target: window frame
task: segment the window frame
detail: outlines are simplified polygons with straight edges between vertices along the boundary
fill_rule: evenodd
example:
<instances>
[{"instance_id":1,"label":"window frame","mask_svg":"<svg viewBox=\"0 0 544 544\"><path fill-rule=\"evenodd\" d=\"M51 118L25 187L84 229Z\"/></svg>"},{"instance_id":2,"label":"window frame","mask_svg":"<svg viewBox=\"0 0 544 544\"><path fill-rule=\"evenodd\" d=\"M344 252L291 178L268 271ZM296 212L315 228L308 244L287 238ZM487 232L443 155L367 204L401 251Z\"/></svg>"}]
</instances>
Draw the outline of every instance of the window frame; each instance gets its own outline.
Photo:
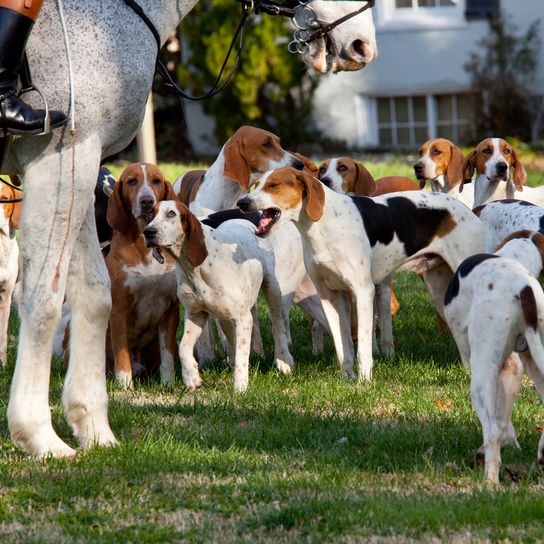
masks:
<instances>
[{"instance_id":1,"label":"window frame","mask_svg":"<svg viewBox=\"0 0 544 544\"><path fill-rule=\"evenodd\" d=\"M397 8L395 4L395 0L381 0L375 4L376 14L375 22L377 32L389 32L426 29L432 30L465 28L467 24L465 16L465 10L466 0L458 0L456 6L444 6L422 7L418 5L417 0L412 0L415 5L411 8Z\"/></svg>"}]
</instances>

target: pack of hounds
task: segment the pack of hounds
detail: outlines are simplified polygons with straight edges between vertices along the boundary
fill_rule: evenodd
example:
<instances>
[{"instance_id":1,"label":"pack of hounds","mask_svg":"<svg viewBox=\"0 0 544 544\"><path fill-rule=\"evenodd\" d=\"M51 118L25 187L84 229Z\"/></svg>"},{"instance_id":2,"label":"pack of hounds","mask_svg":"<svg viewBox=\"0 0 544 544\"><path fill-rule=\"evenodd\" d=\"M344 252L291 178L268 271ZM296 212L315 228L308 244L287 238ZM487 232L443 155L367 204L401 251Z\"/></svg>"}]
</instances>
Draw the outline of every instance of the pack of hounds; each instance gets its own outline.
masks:
<instances>
[{"instance_id":1,"label":"pack of hounds","mask_svg":"<svg viewBox=\"0 0 544 544\"><path fill-rule=\"evenodd\" d=\"M380 325L379 349L388 357L394 356L392 317L400 308L391 285L391 275L400 268L417 272L426 284L441 327L449 326L464 365L471 370L471 399L483 429L483 443L476 457L485 464L485 478L492 483L499 479L501 445L519 446L510 418L525 369L540 394L544 396L544 293L538 280L544 264L544 187L525 188L526 173L511 144L500 138L486 138L467 156L448 139L435 139L423 143L413 169L418 181L396 176L375 179L363 165L348 157L332 158L318 166L302 155L284 150L276 134L244 125L231 136L207 171L189 171L170 184L156 165L140 163L127 166L116 183L106 168L101 169L95 193L95 214L98 232L111 282L112 308L106 351L109 370L122 385L130 387L134 378L159 371L162 384L174 385L176 363L180 360L184 385L192 389L202 386L200 369L216 355L216 344L220 345L234 370L234 390L242 393L248 386L249 353L264 354L256 310L257 297L262 293L270 312L274 342L274 364L282 374L295 371L288 314L294 302L310 316L313 352L322 351L324 333L331 334L343 378L372 379L373 351L378 350L374 328L377 313ZM13 234L20 204L5 205L0 219L1 303L0 362L7 363L7 321L17 273L17 243ZM69 359L70 314L65 310L54 349ZM176 339L181 305L184 310L183 336L179 345ZM544 434L538 445L537 461L544 467ZM11 198L8 186L2 185L1 199Z\"/></svg>"}]
</instances>

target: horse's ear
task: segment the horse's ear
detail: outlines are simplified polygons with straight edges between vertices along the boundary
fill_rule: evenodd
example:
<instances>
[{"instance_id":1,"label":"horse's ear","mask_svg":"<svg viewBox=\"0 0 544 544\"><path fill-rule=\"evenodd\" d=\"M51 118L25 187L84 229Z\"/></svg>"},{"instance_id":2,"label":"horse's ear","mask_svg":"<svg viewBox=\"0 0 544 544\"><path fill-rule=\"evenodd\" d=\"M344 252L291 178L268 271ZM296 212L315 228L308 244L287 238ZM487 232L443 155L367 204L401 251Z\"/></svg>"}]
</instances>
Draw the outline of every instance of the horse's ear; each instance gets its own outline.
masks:
<instances>
[{"instance_id":1,"label":"horse's ear","mask_svg":"<svg viewBox=\"0 0 544 544\"><path fill-rule=\"evenodd\" d=\"M451 156L450 161L447 167L446 173L448 180L450 186L456 185L463 182L463 171L465 163L465 157L461 150L456 146L451 143Z\"/></svg>"},{"instance_id":2,"label":"horse's ear","mask_svg":"<svg viewBox=\"0 0 544 544\"><path fill-rule=\"evenodd\" d=\"M465 159L463 164L462 171L462 177L460 185L459 192L462 192L465 183L471 183L475 168L476 168L477 151L473 150Z\"/></svg>"},{"instance_id":3,"label":"horse's ear","mask_svg":"<svg viewBox=\"0 0 544 544\"><path fill-rule=\"evenodd\" d=\"M513 178L515 186L518 191L522 191L525 183L527 179L527 175L525 170L515 151L512 148L511 152L514 158L514 162L513 166L514 170Z\"/></svg>"},{"instance_id":4,"label":"horse's ear","mask_svg":"<svg viewBox=\"0 0 544 544\"><path fill-rule=\"evenodd\" d=\"M374 194L377 190L377 186L373 177L370 173L361 163L355 162L356 168L356 175L357 175L354 186L354 194L358 196L370 196Z\"/></svg>"},{"instance_id":5,"label":"horse's ear","mask_svg":"<svg viewBox=\"0 0 544 544\"><path fill-rule=\"evenodd\" d=\"M325 192L323 188L323 184L316 178L304 171L296 171L296 177L303 185L305 189L306 199L306 212L311 221L317 221L322 217L325 198Z\"/></svg>"},{"instance_id":6,"label":"horse's ear","mask_svg":"<svg viewBox=\"0 0 544 544\"><path fill-rule=\"evenodd\" d=\"M246 160L243 154L243 144L239 138L238 138L233 141L232 139L227 142L223 149L224 161L224 176L236 182L245 193L249 190L250 170Z\"/></svg>"},{"instance_id":7,"label":"horse's ear","mask_svg":"<svg viewBox=\"0 0 544 544\"><path fill-rule=\"evenodd\" d=\"M10 219L13 226L16 230L19 230L21 222L21 218L23 209L23 201L12 204L13 206ZM23 192L17 189L12 188L13 197L14 199L23 198Z\"/></svg>"},{"instance_id":8,"label":"horse's ear","mask_svg":"<svg viewBox=\"0 0 544 544\"><path fill-rule=\"evenodd\" d=\"M205 243L204 233L200 222L194 214L189 211L188 207L181 203L178 203L178 208L180 212L180 220L185 236L188 260L192 266L196 267L201 265L208 255L208 252Z\"/></svg>"},{"instance_id":9,"label":"horse's ear","mask_svg":"<svg viewBox=\"0 0 544 544\"><path fill-rule=\"evenodd\" d=\"M119 180L115 185L111 197L109 198L107 212L107 223L115 230L124 233L128 231L130 227L131 214L125 207L122 195L123 182Z\"/></svg>"}]
</instances>

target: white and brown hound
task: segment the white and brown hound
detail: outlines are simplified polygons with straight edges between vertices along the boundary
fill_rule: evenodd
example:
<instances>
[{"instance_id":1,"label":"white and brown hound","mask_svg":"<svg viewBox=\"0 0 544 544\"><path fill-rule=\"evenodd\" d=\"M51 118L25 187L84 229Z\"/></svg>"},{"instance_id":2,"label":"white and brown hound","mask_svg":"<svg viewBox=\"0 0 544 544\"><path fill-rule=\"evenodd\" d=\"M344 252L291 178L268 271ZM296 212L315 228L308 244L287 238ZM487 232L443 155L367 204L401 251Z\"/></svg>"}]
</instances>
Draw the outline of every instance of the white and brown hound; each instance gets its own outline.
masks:
<instances>
[{"instance_id":1,"label":"white and brown hound","mask_svg":"<svg viewBox=\"0 0 544 544\"><path fill-rule=\"evenodd\" d=\"M247 192L255 180L266 171L284 166L291 166L302 169L304 165L302 161L281 147L280 139L272 133L263 129L250 126L241 126L232 136L222 148L217 158L207 171L198 170L190 172L179 177L174 183L174 190L180 200L190 207L191 211L201 218L218 211L234 207L237 200L243 194Z\"/></svg>"},{"instance_id":2,"label":"white and brown hound","mask_svg":"<svg viewBox=\"0 0 544 544\"><path fill-rule=\"evenodd\" d=\"M414 172L420 183L420 188L424 189L426 181L430 181L432 191L445 193L458 199L469 207L473 208L474 196L474 189L472 185L464 184L463 171L465 163L465 157L461 149L448 139L436 138L425 142L419 149L419 158L414 165Z\"/></svg>"},{"instance_id":3,"label":"white and brown hound","mask_svg":"<svg viewBox=\"0 0 544 544\"><path fill-rule=\"evenodd\" d=\"M111 279L112 309L109 328L115 375L118 381L127 387L132 384L133 370L140 369L142 364L148 370L152 370L160 362L161 383L172 386L175 378L175 362L177 351L176 332L179 320L179 305L176 292L176 283L173 259L167 255L164 259L146 245L142 232L146 225L148 214L159 201L177 199L172 187L155 165L141 163L128 166L123 172L113 191L107 211L108 222L114 230L110 251L106 258L106 264Z\"/></svg>"},{"instance_id":4,"label":"white and brown hound","mask_svg":"<svg viewBox=\"0 0 544 544\"><path fill-rule=\"evenodd\" d=\"M20 219L22 208L22 202L11 202L15 200L22 198L22 192L0 179L0 366L4 367L7 363L8 335L8 327L12 297L18 274L18 259L19 253L17 241L15 237L15 230L19 228Z\"/></svg>"},{"instance_id":5,"label":"white and brown hound","mask_svg":"<svg viewBox=\"0 0 544 544\"><path fill-rule=\"evenodd\" d=\"M521 199L544 207L544 187L524 187L527 177L525 169L512 146L506 141L500 138L486 138L479 143L466 159L464 169L464 177L465 183L470 181L476 172L476 176L473 182L474 188L474 208L495 200L508 199Z\"/></svg>"},{"instance_id":6,"label":"white and brown hound","mask_svg":"<svg viewBox=\"0 0 544 544\"><path fill-rule=\"evenodd\" d=\"M471 399L483 429L484 443L477 456L485 455L485 478L491 482L498 482L501 459L500 454L501 445L511 442L519 448L510 418L513 405L520 389L523 365L534 381L535 386L544 399L544 347L541 340L544 330L544 293L537 279L543 269L544 247L544 235L526 230L513 233L495 253L473 255L461 263L450 283L446 292L444 309L446 318L459 350L463 363L471 368ZM544 434L538 445L538 458L540 465L544 463Z\"/></svg>"},{"instance_id":7,"label":"white and brown hound","mask_svg":"<svg viewBox=\"0 0 544 544\"><path fill-rule=\"evenodd\" d=\"M358 373L360 379L370 379L372 368L372 332L374 287L400 266L410 261L424 268L430 254L443 273L443 265L453 271L466 256L484 250L485 234L483 224L465 205L446 195L424 191L396 193L374 198L362 197L351 197L334 192L309 174L289 168L282 168L265 174L256 184L256 189L238 201L238 206L244 211L264 211L256 233L264 237L276 226L289 221L294 221L303 238L306 268L320 295L332 334L343 376L353 377L353 343L351 339L349 321L350 307L347 295L351 292L354 296L358 314ZM450 277L446 275L432 281L431 295L439 313L443 313L443 296Z\"/></svg>"},{"instance_id":8,"label":"white and brown hound","mask_svg":"<svg viewBox=\"0 0 544 544\"><path fill-rule=\"evenodd\" d=\"M244 391L248 384L248 367L253 320L252 311L262 286L270 311L275 344L275 364L282 373L290 373L294 363L288 348L288 339L286 326L288 315L282 315L282 295L276 274L274 253L270 244L264 243L254 236L255 227L251 222L243 220L230 220L213 229L200 223L194 214L183 203L172 201L159 203L154 210L154 218L143 231L148 245L164 249L175 261L178 296L185 309L183 337L179 348L183 377L186 387L197 388L202 384L197 363L192 352L209 315L219 320L227 337L229 358L234 364L234 387L236 391Z\"/></svg>"},{"instance_id":9,"label":"white and brown hound","mask_svg":"<svg viewBox=\"0 0 544 544\"><path fill-rule=\"evenodd\" d=\"M513 233L520 230L539 231L544 233L544 208L523 200L510 199L496 200L477 207L473 211L485 224L487 228L487 234L486 251L491 252L495 251L498 245L507 237Z\"/></svg>"}]
</instances>

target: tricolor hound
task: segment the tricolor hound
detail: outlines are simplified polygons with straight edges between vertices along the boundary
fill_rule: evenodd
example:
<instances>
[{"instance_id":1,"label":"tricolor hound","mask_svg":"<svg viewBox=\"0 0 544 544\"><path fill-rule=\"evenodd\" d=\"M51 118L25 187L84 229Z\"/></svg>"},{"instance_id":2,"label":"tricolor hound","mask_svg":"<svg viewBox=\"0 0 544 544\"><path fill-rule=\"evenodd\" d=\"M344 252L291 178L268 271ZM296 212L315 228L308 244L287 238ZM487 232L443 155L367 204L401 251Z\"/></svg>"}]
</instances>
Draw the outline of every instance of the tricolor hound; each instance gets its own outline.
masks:
<instances>
[{"instance_id":1,"label":"tricolor hound","mask_svg":"<svg viewBox=\"0 0 544 544\"><path fill-rule=\"evenodd\" d=\"M114 230L110 251L106 258L106 264L111 279L112 309L109 328L115 375L118 381L127 386L132 384L133 371L140 370L142 365L148 370L152 370L160 362L161 383L169 385L173 384L175 377L174 363L177 352L176 332L179 319L179 305L176 293L176 283L173 260L168 256L164 258L146 246L142 232L146 225L149 213L159 201L177 199L172 187L156 166L149 164L132 164L125 169L115 187L109 202L107 213L108 222Z\"/></svg>"},{"instance_id":2,"label":"tricolor hound","mask_svg":"<svg viewBox=\"0 0 544 544\"><path fill-rule=\"evenodd\" d=\"M476 254L462 262L451 281L446 293L444 311L464 364L471 367L471 396L473 405L482 426L484 442L478 457L485 456L485 478L491 482L498 482L501 459L500 454L501 445L510 442L519 447L510 417L514 403L520 389L522 374L521 360L540 394L544 396L544 347L541 340L544 330L544 293L537 279L543 268L544 238L542 234L529 231L518 231L507 238L499 250L492 254ZM544 464L544 434L538 445L538 458L540 465Z\"/></svg>"},{"instance_id":3,"label":"tricolor hound","mask_svg":"<svg viewBox=\"0 0 544 544\"><path fill-rule=\"evenodd\" d=\"M202 225L193 213L182 203L171 201L158 204L154 210L154 218L143 231L148 245L165 250L175 261L178 296L185 309L183 336L179 348L183 378L186 386L192 389L200 386L202 382L193 352L195 345L209 316L217 317L227 337L229 360L234 363L234 387L236 391L244 391L248 384L248 367L253 319L251 311L262 288L270 310L275 346L275 362L278 369L288 374L295 364L289 351L286 325L288 316L282 314L282 294L276 277L274 253L270 245L254 237L255 227L251 222L243 220L233 220L225 222L215 229Z\"/></svg>"},{"instance_id":4,"label":"tricolor hound","mask_svg":"<svg viewBox=\"0 0 544 544\"><path fill-rule=\"evenodd\" d=\"M544 187L524 187L527 177L526 171L512 146L506 141L500 138L488 138L481 141L473 151L467 157L464 168L464 177L465 183L469 182L476 171L476 177L473 182L474 188L474 208L491 201L505 199L522 199L540 206L544 206Z\"/></svg>"},{"instance_id":5,"label":"tricolor hound","mask_svg":"<svg viewBox=\"0 0 544 544\"><path fill-rule=\"evenodd\" d=\"M442 138L425 141L419 150L419 158L414 165L414 172L420 183L420 188L423 189L427 180L430 181L432 191L445 193L458 199L469 207L473 208L474 196L474 187L463 183L463 170L465 163L465 157L461 149L449 140Z\"/></svg>"},{"instance_id":6,"label":"tricolor hound","mask_svg":"<svg viewBox=\"0 0 544 544\"><path fill-rule=\"evenodd\" d=\"M15 237L15 229L19 228L20 217L22 209L22 202L10 202L22 198L22 192L0 178L0 366L5 366L7 362L8 336L8 327L12 297L18 274L18 257L19 253L17 241Z\"/></svg>"},{"instance_id":7,"label":"tricolor hound","mask_svg":"<svg viewBox=\"0 0 544 544\"><path fill-rule=\"evenodd\" d=\"M241 126L232 136L222 148L217 158L206 172L198 171L189 175L183 175L174 182L174 191L181 196L180 200L190 207L191 211L201 218L218 211L234 207L237 199L246 192L257 178L268 170L285 166L291 166L302 169L303 162L282 148L278 137L269 131L249 126ZM191 184L191 188L183 187L186 181Z\"/></svg>"},{"instance_id":8,"label":"tricolor hound","mask_svg":"<svg viewBox=\"0 0 544 544\"><path fill-rule=\"evenodd\" d=\"M266 173L256 184L256 189L238 201L238 206L244 211L264 211L257 233L263 236L276 226L289 221L294 221L303 239L306 268L320 295L330 327L343 377L353 377L353 346L349 325L350 307L347 294L354 294L358 317L358 373L360 379L370 379L372 368L372 334L374 286L403 264L412 261L423 266L431 254L443 274L443 262L453 271L465 257L484 250L485 234L482 223L465 205L446 195L424 191L396 193L374 198L364 197L351 197L334 192L311 175L287 167ZM427 270L425 280L432 280L431 296L439 313L443 312L443 296L451 274L433 279L433 270Z\"/></svg>"},{"instance_id":9,"label":"tricolor hound","mask_svg":"<svg viewBox=\"0 0 544 544\"><path fill-rule=\"evenodd\" d=\"M336 192L346 194L350 196L377 196L393 192L412 190L418 190L418 184L408 178L399 176L389 176L375 180L370 172L360 163L348 157L340 157L327 160L320 165L317 178L324 184ZM376 296L378 312L380 317L381 341L381 351L388 356L394 356L394 346L391 317L388 312L395 316L400 307L392 287L391 278L387 278L382 284L376 286ZM356 323L352 316L351 326L352 330L352 338L356 340Z\"/></svg>"}]
</instances>

